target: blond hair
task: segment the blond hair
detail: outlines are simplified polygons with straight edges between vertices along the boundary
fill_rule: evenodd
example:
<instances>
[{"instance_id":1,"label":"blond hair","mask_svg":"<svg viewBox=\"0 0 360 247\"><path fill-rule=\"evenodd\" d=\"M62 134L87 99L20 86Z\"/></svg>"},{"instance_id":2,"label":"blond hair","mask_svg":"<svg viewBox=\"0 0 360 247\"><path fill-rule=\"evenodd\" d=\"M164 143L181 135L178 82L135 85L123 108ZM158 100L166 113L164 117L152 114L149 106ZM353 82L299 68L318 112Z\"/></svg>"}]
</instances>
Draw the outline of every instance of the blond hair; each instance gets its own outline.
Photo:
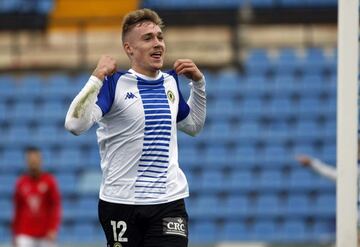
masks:
<instances>
[{"instance_id":1,"label":"blond hair","mask_svg":"<svg viewBox=\"0 0 360 247\"><path fill-rule=\"evenodd\" d=\"M124 43L124 41L125 35L137 24L148 21L152 22L157 25L161 28L163 28L163 21L155 11L145 8L133 11L127 14L124 18L122 24L122 39Z\"/></svg>"}]
</instances>

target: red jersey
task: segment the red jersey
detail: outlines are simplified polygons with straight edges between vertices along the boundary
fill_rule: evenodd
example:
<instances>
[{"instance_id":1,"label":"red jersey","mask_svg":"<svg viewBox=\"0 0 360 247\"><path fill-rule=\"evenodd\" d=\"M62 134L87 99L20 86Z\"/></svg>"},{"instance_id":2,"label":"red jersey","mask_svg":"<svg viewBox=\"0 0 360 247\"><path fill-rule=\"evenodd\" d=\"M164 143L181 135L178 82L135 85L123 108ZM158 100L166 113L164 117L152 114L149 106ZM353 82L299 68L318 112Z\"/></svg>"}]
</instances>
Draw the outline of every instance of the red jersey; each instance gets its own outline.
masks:
<instances>
[{"instance_id":1,"label":"red jersey","mask_svg":"<svg viewBox=\"0 0 360 247\"><path fill-rule=\"evenodd\" d=\"M19 178L16 184L16 188L14 196L14 204L15 208L14 212L13 229L13 235L24 234L35 237L45 237L48 232L52 230L57 231L60 223L61 213L61 199L56 180L51 174L46 173L42 173L38 178L34 178L28 175L24 175Z\"/></svg>"}]
</instances>

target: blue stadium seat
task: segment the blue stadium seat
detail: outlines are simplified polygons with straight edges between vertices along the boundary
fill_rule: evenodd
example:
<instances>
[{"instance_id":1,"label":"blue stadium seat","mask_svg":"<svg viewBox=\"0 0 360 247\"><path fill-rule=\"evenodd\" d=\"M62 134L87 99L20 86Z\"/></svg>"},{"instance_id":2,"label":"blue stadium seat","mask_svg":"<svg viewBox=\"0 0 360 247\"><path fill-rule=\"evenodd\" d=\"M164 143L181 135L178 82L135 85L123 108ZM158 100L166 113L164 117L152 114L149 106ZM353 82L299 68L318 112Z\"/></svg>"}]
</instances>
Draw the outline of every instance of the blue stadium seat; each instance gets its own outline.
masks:
<instances>
[{"instance_id":1,"label":"blue stadium seat","mask_svg":"<svg viewBox=\"0 0 360 247\"><path fill-rule=\"evenodd\" d=\"M49 77L47 81L48 85L47 89L46 90L46 94L43 96L45 97L47 101L55 101L62 100L66 97L68 97L71 99L75 97L75 96L80 90L77 91L77 88L75 83L71 83L71 77L65 74L64 74L58 73L60 74L55 74ZM81 85L85 85L86 81Z\"/></svg>"},{"instance_id":2,"label":"blue stadium seat","mask_svg":"<svg viewBox=\"0 0 360 247\"><path fill-rule=\"evenodd\" d=\"M299 66L298 60L299 60L295 50L291 48L281 48L279 52L278 57L274 60L272 62L276 71L280 74L284 74L293 73Z\"/></svg>"},{"instance_id":3,"label":"blue stadium seat","mask_svg":"<svg viewBox=\"0 0 360 247\"><path fill-rule=\"evenodd\" d=\"M228 221L224 226L222 231L220 233L221 239L224 241L236 241L243 240L241 241L254 240L251 236L250 237L251 232L245 223L246 222L240 221Z\"/></svg>"},{"instance_id":4,"label":"blue stadium seat","mask_svg":"<svg viewBox=\"0 0 360 247\"><path fill-rule=\"evenodd\" d=\"M250 215L250 212L253 212L253 207L252 209L249 201L245 194L241 194L237 193L238 194L230 194L222 203L224 204L224 208L223 212L222 212L225 218L229 220L237 218L241 218L241 217ZM238 179L242 179L240 176Z\"/></svg>"},{"instance_id":5,"label":"blue stadium seat","mask_svg":"<svg viewBox=\"0 0 360 247\"><path fill-rule=\"evenodd\" d=\"M0 169L1 173L5 174L10 173L16 174L25 169L26 165L25 164L24 154L22 150L16 149L5 149L1 157L0 162Z\"/></svg>"},{"instance_id":6,"label":"blue stadium seat","mask_svg":"<svg viewBox=\"0 0 360 247\"><path fill-rule=\"evenodd\" d=\"M33 144L32 139L32 131L26 126L21 126L23 125L16 126L16 125L11 127L6 137L5 137L8 143L17 145L22 146Z\"/></svg>"},{"instance_id":7,"label":"blue stadium seat","mask_svg":"<svg viewBox=\"0 0 360 247\"><path fill-rule=\"evenodd\" d=\"M227 181L221 171L217 170L211 170L207 171L208 170L204 171L201 177L200 186L203 191L209 193L214 193L219 192L226 191L227 187Z\"/></svg>"},{"instance_id":8,"label":"blue stadium seat","mask_svg":"<svg viewBox=\"0 0 360 247\"><path fill-rule=\"evenodd\" d=\"M326 193L328 194L320 194L317 198L315 204L313 205L313 209L316 214L320 216L324 216L326 217L330 216L335 216L336 212L336 196L334 193L330 194Z\"/></svg>"},{"instance_id":9,"label":"blue stadium seat","mask_svg":"<svg viewBox=\"0 0 360 247\"><path fill-rule=\"evenodd\" d=\"M189 241L197 243L212 243L218 239L218 226L215 221L207 220L203 220L199 221L195 221L194 223L190 223L189 228Z\"/></svg>"},{"instance_id":10,"label":"blue stadium seat","mask_svg":"<svg viewBox=\"0 0 360 247\"><path fill-rule=\"evenodd\" d=\"M209 102L209 104L207 108L207 113L210 118L214 118L227 119L231 117L236 116L236 112L233 109L234 105L234 101L230 98L221 98L223 99L212 102Z\"/></svg>"},{"instance_id":11,"label":"blue stadium seat","mask_svg":"<svg viewBox=\"0 0 360 247\"><path fill-rule=\"evenodd\" d=\"M219 141L228 140L232 138L233 134L231 128L231 123L228 121L224 119L219 119L219 120L213 123L209 126L206 126L203 131L206 132L208 138L214 141L215 142Z\"/></svg>"},{"instance_id":12,"label":"blue stadium seat","mask_svg":"<svg viewBox=\"0 0 360 247\"><path fill-rule=\"evenodd\" d=\"M271 220L259 220L255 222L254 228L252 234L254 239L255 239L258 241L272 242L277 240L279 236L277 233L277 227L275 222Z\"/></svg>"},{"instance_id":13,"label":"blue stadium seat","mask_svg":"<svg viewBox=\"0 0 360 247\"><path fill-rule=\"evenodd\" d=\"M288 150L286 150L283 146L269 145L264 149L263 159L267 164L276 167L280 167L284 165L284 164L288 162L293 158L291 157L290 156Z\"/></svg>"},{"instance_id":14,"label":"blue stadium seat","mask_svg":"<svg viewBox=\"0 0 360 247\"><path fill-rule=\"evenodd\" d=\"M55 175L58 182L60 189L61 193L65 196L71 195L76 193L77 183L77 178L75 174L71 173L59 173Z\"/></svg>"},{"instance_id":15,"label":"blue stadium seat","mask_svg":"<svg viewBox=\"0 0 360 247\"><path fill-rule=\"evenodd\" d=\"M274 191L279 190L285 187L286 186L286 182L282 175L281 170L265 170L265 168L257 179L257 185L265 191Z\"/></svg>"},{"instance_id":16,"label":"blue stadium seat","mask_svg":"<svg viewBox=\"0 0 360 247\"><path fill-rule=\"evenodd\" d=\"M318 177L311 171L302 167L300 167L297 169L292 170L289 177L290 181L289 186L294 190L299 189L314 188L314 183Z\"/></svg>"},{"instance_id":17,"label":"blue stadium seat","mask_svg":"<svg viewBox=\"0 0 360 247\"><path fill-rule=\"evenodd\" d=\"M220 215L221 215L221 211L222 205L216 195L200 195L197 200L194 202L192 204L191 210L189 210L190 215L195 218L205 218L211 215L212 218L214 218ZM211 191L208 192L212 193Z\"/></svg>"},{"instance_id":18,"label":"blue stadium seat","mask_svg":"<svg viewBox=\"0 0 360 247\"><path fill-rule=\"evenodd\" d=\"M327 143L329 144L325 145L322 151L321 158L328 163L329 162L331 164L335 164L336 160L336 155L337 153L336 148L336 144L331 143ZM335 132L332 134L335 135Z\"/></svg>"},{"instance_id":19,"label":"blue stadium seat","mask_svg":"<svg viewBox=\"0 0 360 247\"><path fill-rule=\"evenodd\" d=\"M50 144L54 144L59 142L58 134L59 130L57 126L53 125L40 125L36 131L36 132L33 133L33 139L35 142L45 146Z\"/></svg>"},{"instance_id":20,"label":"blue stadium seat","mask_svg":"<svg viewBox=\"0 0 360 247\"><path fill-rule=\"evenodd\" d=\"M70 220L75 221L83 222L86 221L95 222L98 218L97 212L98 202L98 198L97 196L93 196L89 197L87 196L79 195L76 201L70 201L65 197L63 204L63 213L64 221L66 222Z\"/></svg>"},{"instance_id":21,"label":"blue stadium seat","mask_svg":"<svg viewBox=\"0 0 360 247\"><path fill-rule=\"evenodd\" d=\"M277 114L285 116L289 116L293 114L295 105L294 104L290 97L277 97L273 99L266 107L268 110L269 114L273 115Z\"/></svg>"},{"instance_id":22,"label":"blue stadium seat","mask_svg":"<svg viewBox=\"0 0 360 247\"><path fill-rule=\"evenodd\" d=\"M70 166L81 167L83 162L85 162L80 150L76 148L65 148L63 149L62 149L58 156L56 158L56 165L58 165L65 168L65 170L67 166Z\"/></svg>"},{"instance_id":23,"label":"blue stadium seat","mask_svg":"<svg viewBox=\"0 0 360 247\"><path fill-rule=\"evenodd\" d=\"M255 206L254 206L257 217L261 218L264 217L272 217L283 214L284 207L282 203L278 197L276 193L265 193L267 194L262 194L257 198Z\"/></svg>"},{"instance_id":24,"label":"blue stadium seat","mask_svg":"<svg viewBox=\"0 0 360 247\"><path fill-rule=\"evenodd\" d=\"M64 123L66 114L68 109L68 106L65 106L62 102L58 101L50 101L52 102L47 102L47 103L43 105L39 112L39 117L42 119L47 119L47 121L52 122L60 122Z\"/></svg>"},{"instance_id":25,"label":"blue stadium seat","mask_svg":"<svg viewBox=\"0 0 360 247\"><path fill-rule=\"evenodd\" d=\"M332 219L328 220L319 219L315 221L310 234L310 238L312 241L327 242L333 242L335 241L336 233L336 228L335 215Z\"/></svg>"},{"instance_id":26,"label":"blue stadium seat","mask_svg":"<svg viewBox=\"0 0 360 247\"><path fill-rule=\"evenodd\" d=\"M7 90L12 89L16 89L17 87L18 82L18 78L13 75L7 74L1 74L0 77L0 86L1 92L5 91L7 88ZM12 0L11 2L13 2Z\"/></svg>"},{"instance_id":27,"label":"blue stadium seat","mask_svg":"<svg viewBox=\"0 0 360 247\"><path fill-rule=\"evenodd\" d=\"M203 161L208 164L212 167L219 168L226 166L231 166L232 161L233 163L233 158L229 156L229 152L227 148L223 146L218 146L216 140L217 139L212 139L215 145L208 146L203 154L204 156L205 154Z\"/></svg>"},{"instance_id":28,"label":"blue stadium seat","mask_svg":"<svg viewBox=\"0 0 360 247\"><path fill-rule=\"evenodd\" d=\"M262 74L266 71L271 68L270 61L267 50L263 49L251 49L249 53L247 58L245 62L245 66L246 72L250 74L250 75L259 73Z\"/></svg>"},{"instance_id":29,"label":"blue stadium seat","mask_svg":"<svg viewBox=\"0 0 360 247\"><path fill-rule=\"evenodd\" d=\"M8 197L2 196L2 198L0 201L0 206L1 210L0 215L0 221L3 221L10 222L13 216L13 204L12 197ZM7 182L6 180L5 182Z\"/></svg>"},{"instance_id":30,"label":"blue stadium seat","mask_svg":"<svg viewBox=\"0 0 360 247\"><path fill-rule=\"evenodd\" d=\"M234 161L232 165L240 168L252 167L257 159L257 152L254 146L253 146L249 144L248 145L240 146L240 145L236 147L234 156L233 154L232 157L232 158Z\"/></svg>"},{"instance_id":31,"label":"blue stadium seat","mask_svg":"<svg viewBox=\"0 0 360 247\"><path fill-rule=\"evenodd\" d=\"M268 85L268 81L263 75L259 74L253 74L255 75L250 75L245 79L245 83L243 85L241 89L245 98L245 100L250 100L248 99L255 100L261 100L257 97L259 97L263 95L271 89Z\"/></svg>"},{"instance_id":32,"label":"blue stadium seat","mask_svg":"<svg viewBox=\"0 0 360 247\"><path fill-rule=\"evenodd\" d=\"M1 180L0 187L0 193L5 197L11 196L14 192L15 186L18 176L14 174L9 174L3 173L1 174L0 175L0 182Z\"/></svg>"},{"instance_id":33,"label":"blue stadium seat","mask_svg":"<svg viewBox=\"0 0 360 247\"><path fill-rule=\"evenodd\" d=\"M303 120L298 122L293 131L293 135L299 140L305 139L309 139L309 138L313 139L317 137L322 137L323 128L316 123L315 121L309 120ZM302 110L307 111L306 107L316 107L315 103L311 100L304 102L304 104L300 104Z\"/></svg>"},{"instance_id":34,"label":"blue stadium seat","mask_svg":"<svg viewBox=\"0 0 360 247\"><path fill-rule=\"evenodd\" d=\"M44 89L43 89L46 85L44 82L44 78L41 76L37 74L30 74L25 76L24 76L20 79L19 86L18 91L17 89L16 99L22 101L29 101L37 98L43 95L44 91Z\"/></svg>"},{"instance_id":35,"label":"blue stadium seat","mask_svg":"<svg viewBox=\"0 0 360 247\"><path fill-rule=\"evenodd\" d=\"M229 186L230 186L232 190L239 191L239 190L248 191L256 189L256 185L253 184L254 180L252 175L250 171L246 170L235 170L234 172L230 174L229 181Z\"/></svg>"},{"instance_id":36,"label":"blue stadium seat","mask_svg":"<svg viewBox=\"0 0 360 247\"><path fill-rule=\"evenodd\" d=\"M286 204L285 205L285 213L289 216L307 216L312 214L313 213L313 209L311 204L310 203L309 199L306 194L302 194L298 193L300 194L291 194L287 200Z\"/></svg>"},{"instance_id":37,"label":"blue stadium seat","mask_svg":"<svg viewBox=\"0 0 360 247\"><path fill-rule=\"evenodd\" d=\"M3 243L9 243L11 240L11 236L12 234L10 229L10 225L7 223L3 224L0 224L0 242Z\"/></svg>"},{"instance_id":38,"label":"blue stadium seat","mask_svg":"<svg viewBox=\"0 0 360 247\"><path fill-rule=\"evenodd\" d=\"M13 110L9 112L8 113L9 118L11 121L19 123L21 121L32 121L37 119L37 116L38 110L34 103L30 102L18 102L15 106Z\"/></svg>"},{"instance_id":39,"label":"blue stadium seat","mask_svg":"<svg viewBox=\"0 0 360 247\"><path fill-rule=\"evenodd\" d=\"M301 242L305 242L307 237L307 232L304 223L300 220L287 220L284 224L282 230L281 228L281 232L280 237L282 241L292 243Z\"/></svg>"},{"instance_id":40,"label":"blue stadium seat","mask_svg":"<svg viewBox=\"0 0 360 247\"><path fill-rule=\"evenodd\" d=\"M97 195L99 192L102 176L100 169L96 171L87 171L85 172L79 177L78 182L78 187L77 187L80 194L84 194Z\"/></svg>"}]
</instances>

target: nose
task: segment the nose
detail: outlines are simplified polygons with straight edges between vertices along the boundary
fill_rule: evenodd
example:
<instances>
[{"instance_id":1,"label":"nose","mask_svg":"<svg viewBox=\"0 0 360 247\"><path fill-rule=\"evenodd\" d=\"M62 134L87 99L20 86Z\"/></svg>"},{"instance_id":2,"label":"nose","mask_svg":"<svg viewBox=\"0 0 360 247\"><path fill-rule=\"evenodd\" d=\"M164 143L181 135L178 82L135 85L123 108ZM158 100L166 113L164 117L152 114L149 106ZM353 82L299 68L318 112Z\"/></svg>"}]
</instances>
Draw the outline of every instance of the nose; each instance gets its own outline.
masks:
<instances>
[{"instance_id":1,"label":"nose","mask_svg":"<svg viewBox=\"0 0 360 247\"><path fill-rule=\"evenodd\" d=\"M164 43L163 40L159 40L158 38L155 38L154 45L156 47L164 47Z\"/></svg>"}]
</instances>

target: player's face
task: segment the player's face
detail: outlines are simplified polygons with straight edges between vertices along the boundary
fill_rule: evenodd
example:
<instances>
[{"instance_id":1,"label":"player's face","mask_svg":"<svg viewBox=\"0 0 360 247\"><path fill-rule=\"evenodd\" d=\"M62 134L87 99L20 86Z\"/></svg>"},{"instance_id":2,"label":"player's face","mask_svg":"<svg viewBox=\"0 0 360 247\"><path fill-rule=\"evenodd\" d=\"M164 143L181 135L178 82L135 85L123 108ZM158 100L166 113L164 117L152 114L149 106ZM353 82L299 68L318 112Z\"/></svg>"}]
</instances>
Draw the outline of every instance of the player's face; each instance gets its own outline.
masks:
<instances>
[{"instance_id":1,"label":"player's face","mask_svg":"<svg viewBox=\"0 0 360 247\"><path fill-rule=\"evenodd\" d=\"M126 52L130 58L132 67L137 72L150 76L156 76L158 70L162 68L164 59L165 49L166 51L165 43L163 38L163 34L160 27L152 22L147 21L136 25L127 35L126 40L124 43L124 48Z\"/></svg>"},{"instance_id":2,"label":"player's face","mask_svg":"<svg viewBox=\"0 0 360 247\"><path fill-rule=\"evenodd\" d=\"M26 157L28 168L31 174L32 173L37 173L41 171L41 166L42 160L40 152L36 151L30 151L26 153Z\"/></svg>"}]
</instances>

